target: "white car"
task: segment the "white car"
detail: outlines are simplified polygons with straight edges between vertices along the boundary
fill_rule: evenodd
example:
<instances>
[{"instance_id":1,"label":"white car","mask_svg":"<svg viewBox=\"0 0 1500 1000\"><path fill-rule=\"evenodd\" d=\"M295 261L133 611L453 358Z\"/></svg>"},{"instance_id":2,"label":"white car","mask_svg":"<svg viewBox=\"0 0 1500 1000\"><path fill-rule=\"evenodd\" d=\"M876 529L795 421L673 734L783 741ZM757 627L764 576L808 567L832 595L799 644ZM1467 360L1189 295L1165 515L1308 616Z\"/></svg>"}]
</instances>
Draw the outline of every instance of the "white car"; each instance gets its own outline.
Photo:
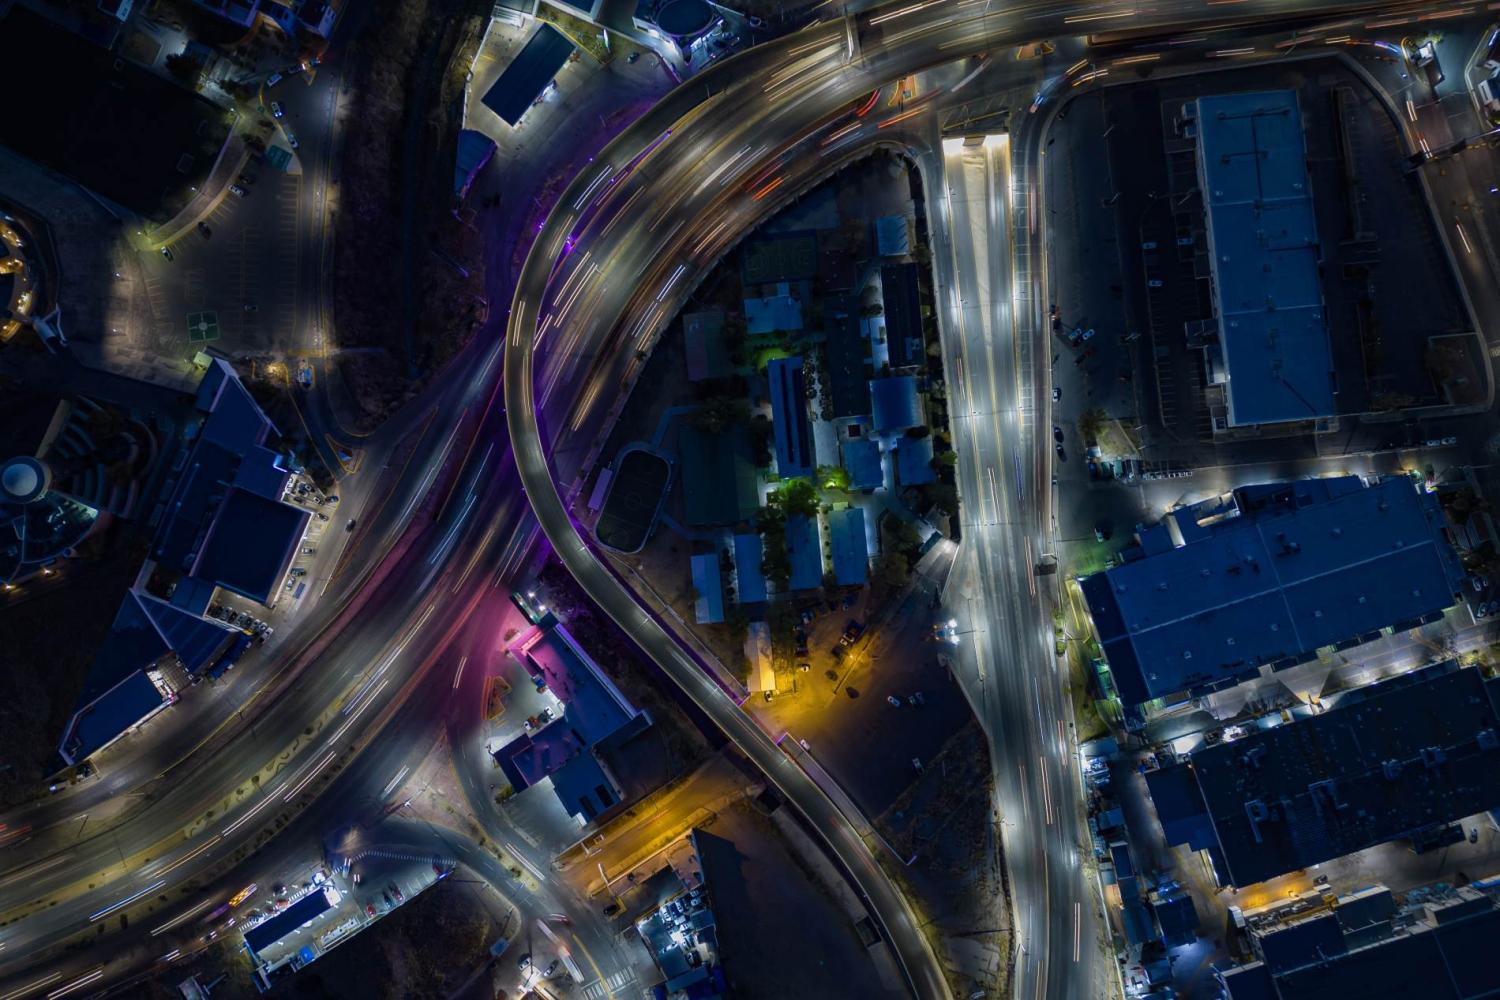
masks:
<instances>
[{"instance_id":1,"label":"white car","mask_svg":"<svg viewBox=\"0 0 1500 1000\"><path fill-rule=\"evenodd\" d=\"M273 101L270 106L271 112L273 117L279 119L284 117L285 108L278 102Z\"/></svg>"},{"instance_id":2,"label":"white car","mask_svg":"<svg viewBox=\"0 0 1500 1000\"><path fill-rule=\"evenodd\" d=\"M276 72L266 79L265 87L273 87L283 79L283 72Z\"/></svg>"}]
</instances>

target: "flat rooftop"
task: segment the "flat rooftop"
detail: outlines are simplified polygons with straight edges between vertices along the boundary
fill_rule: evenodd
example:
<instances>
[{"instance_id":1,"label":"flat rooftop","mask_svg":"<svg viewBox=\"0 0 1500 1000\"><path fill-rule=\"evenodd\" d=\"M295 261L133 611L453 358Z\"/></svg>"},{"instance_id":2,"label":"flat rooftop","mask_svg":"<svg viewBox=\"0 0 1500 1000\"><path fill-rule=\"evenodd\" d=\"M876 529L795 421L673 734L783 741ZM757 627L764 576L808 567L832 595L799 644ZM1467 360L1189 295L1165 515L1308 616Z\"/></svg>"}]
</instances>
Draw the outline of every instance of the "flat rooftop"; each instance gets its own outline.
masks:
<instances>
[{"instance_id":1,"label":"flat rooftop","mask_svg":"<svg viewBox=\"0 0 1500 1000\"><path fill-rule=\"evenodd\" d=\"M1126 704L1139 704L1184 690L1205 690L1236 683L1263 665L1286 666L1325 647L1368 636L1386 627L1415 622L1451 607L1462 570L1444 532L1444 515L1437 502L1409 477L1394 477L1366 486L1353 476L1241 488L1227 501L1217 499L1177 510L1165 521L1139 533L1140 546L1124 564L1083 579L1081 585L1120 696Z\"/></svg>"},{"instance_id":2,"label":"flat rooftop","mask_svg":"<svg viewBox=\"0 0 1500 1000\"><path fill-rule=\"evenodd\" d=\"M569 39L550 24L541 21L535 32L482 98L482 103L512 127L517 125L531 106L543 93L566 63L576 47Z\"/></svg>"},{"instance_id":3,"label":"flat rooftop","mask_svg":"<svg viewBox=\"0 0 1500 1000\"><path fill-rule=\"evenodd\" d=\"M1197 99L1198 161L1206 207L1211 265L1213 270L1221 347L1228 376L1226 397L1230 425L1241 426L1310 419L1334 414L1334 373L1319 276L1320 251L1299 106L1295 90L1206 96Z\"/></svg>"},{"instance_id":4,"label":"flat rooftop","mask_svg":"<svg viewBox=\"0 0 1500 1000\"><path fill-rule=\"evenodd\" d=\"M1500 806L1500 721L1496 707L1500 681L1485 681L1477 669L1463 669L1450 662L1344 694L1328 712L1193 751L1187 765L1212 827L1227 884L1243 887ZM1155 797L1157 783L1147 780Z\"/></svg>"}]
</instances>

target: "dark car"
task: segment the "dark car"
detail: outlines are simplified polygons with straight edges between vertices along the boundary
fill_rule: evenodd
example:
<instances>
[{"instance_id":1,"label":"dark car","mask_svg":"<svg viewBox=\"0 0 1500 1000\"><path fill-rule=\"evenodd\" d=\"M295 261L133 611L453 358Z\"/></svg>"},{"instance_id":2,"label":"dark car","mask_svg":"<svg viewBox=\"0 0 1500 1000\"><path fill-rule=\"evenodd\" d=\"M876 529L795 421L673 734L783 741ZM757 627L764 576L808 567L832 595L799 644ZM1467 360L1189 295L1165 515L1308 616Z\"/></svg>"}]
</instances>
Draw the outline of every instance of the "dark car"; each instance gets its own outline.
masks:
<instances>
[{"instance_id":1,"label":"dark car","mask_svg":"<svg viewBox=\"0 0 1500 1000\"><path fill-rule=\"evenodd\" d=\"M1055 451L1059 461L1065 462L1067 459L1066 451L1062 444L1057 444L1055 447Z\"/></svg>"},{"instance_id":2,"label":"dark car","mask_svg":"<svg viewBox=\"0 0 1500 1000\"><path fill-rule=\"evenodd\" d=\"M348 520L346 526L346 530L351 531L355 528L356 524L356 519L352 518Z\"/></svg>"},{"instance_id":3,"label":"dark car","mask_svg":"<svg viewBox=\"0 0 1500 1000\"><path fill-rule=\"evenodd\" d=\"M604 907L602 911L604 917L612 917L619 913L621 909L620 903L612 902Z\"/></svg>"},{"instance_id":4,"label":"dark car","mask_svg":"<svg viewBox=\"0 0 1500 1000\"><path fill-rule=\"evenodd\" d=\"M1064 439L1064 433L1062 427L1055 424L1052 429L1054 438L1054 440L1060 444Z\"/></svg>"},{"instance_id":5,"label":"dark car","mask_svg":"<svg viewBox=\"0 0 1500 1000\"><path fill-rule=\"evenodd\" d=\"M212 229L203 221L199 221L196 228L200 234L206 239L212 238Z\"/></svg>"},{"instance_id":6,"label":"dark car","mask_svg":"<svg viewBox=\"0 0 1500 1000\"><path fill-rule=\"evenodd\" d=\"M164 246L160 248L161 257L170 262L174 260L174 255L170 247Z\"/></svg>"},{"instance_id":7,"label":"dark car","mask_svg":"<svg viewBox=\"0 0 1500 1000\"><path fill-rule=\"evenodd\" d=\"M1062 390L1060 386L1054 386L1052 390L1052 400L1055 402L1060 401L1062 394Z\"/></svg>"}]
</instances>

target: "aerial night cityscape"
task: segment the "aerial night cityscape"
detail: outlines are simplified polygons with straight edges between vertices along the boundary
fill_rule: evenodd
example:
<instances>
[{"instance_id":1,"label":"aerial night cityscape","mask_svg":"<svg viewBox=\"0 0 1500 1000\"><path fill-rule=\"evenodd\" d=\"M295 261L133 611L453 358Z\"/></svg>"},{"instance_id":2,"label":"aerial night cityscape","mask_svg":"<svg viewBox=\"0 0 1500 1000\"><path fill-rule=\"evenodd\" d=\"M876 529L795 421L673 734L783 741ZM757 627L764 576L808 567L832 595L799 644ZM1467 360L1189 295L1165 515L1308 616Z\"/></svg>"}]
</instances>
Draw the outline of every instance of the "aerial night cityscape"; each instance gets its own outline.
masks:
<instances>
[{"instance_id":1,"label":"aerial night cityscape","mask_svg":"<svg viewBox=\"0 0 1500 1000\"><path fill-rule=\"evenodd\" d=\"M1499 996L1500 786L1500 371L1500 2L1426 0L0 0L0 896L0 1000L316 1000L1477 1000Z\"/></svg>"}]
</instances>

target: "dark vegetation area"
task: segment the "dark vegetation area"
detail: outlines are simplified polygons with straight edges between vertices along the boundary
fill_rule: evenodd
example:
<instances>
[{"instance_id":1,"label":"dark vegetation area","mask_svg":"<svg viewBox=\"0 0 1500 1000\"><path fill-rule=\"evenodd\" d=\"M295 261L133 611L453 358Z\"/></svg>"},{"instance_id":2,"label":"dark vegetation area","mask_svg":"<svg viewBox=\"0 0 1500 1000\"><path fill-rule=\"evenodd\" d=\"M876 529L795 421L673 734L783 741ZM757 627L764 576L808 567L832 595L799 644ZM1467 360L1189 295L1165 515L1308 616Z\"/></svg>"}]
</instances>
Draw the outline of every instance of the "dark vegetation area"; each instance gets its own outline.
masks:
<instances>
[{"instance_id":1,"label":"dark vegetation area","mask_svg":"<svg viewBox=\"0 0 1500 1000\"><path fill-rule=\"evenodd\" d=\"M367 427L376 425L461 348L485 315L482 244L477 230L453 214L452 183L465 80L491 7L479 0L377 0L369 26L350 47L351 74L344 146L340 158L334 258L336 339L341 347L374 349L340 355L339 369Z\"/></svg>"}]
</instances>

